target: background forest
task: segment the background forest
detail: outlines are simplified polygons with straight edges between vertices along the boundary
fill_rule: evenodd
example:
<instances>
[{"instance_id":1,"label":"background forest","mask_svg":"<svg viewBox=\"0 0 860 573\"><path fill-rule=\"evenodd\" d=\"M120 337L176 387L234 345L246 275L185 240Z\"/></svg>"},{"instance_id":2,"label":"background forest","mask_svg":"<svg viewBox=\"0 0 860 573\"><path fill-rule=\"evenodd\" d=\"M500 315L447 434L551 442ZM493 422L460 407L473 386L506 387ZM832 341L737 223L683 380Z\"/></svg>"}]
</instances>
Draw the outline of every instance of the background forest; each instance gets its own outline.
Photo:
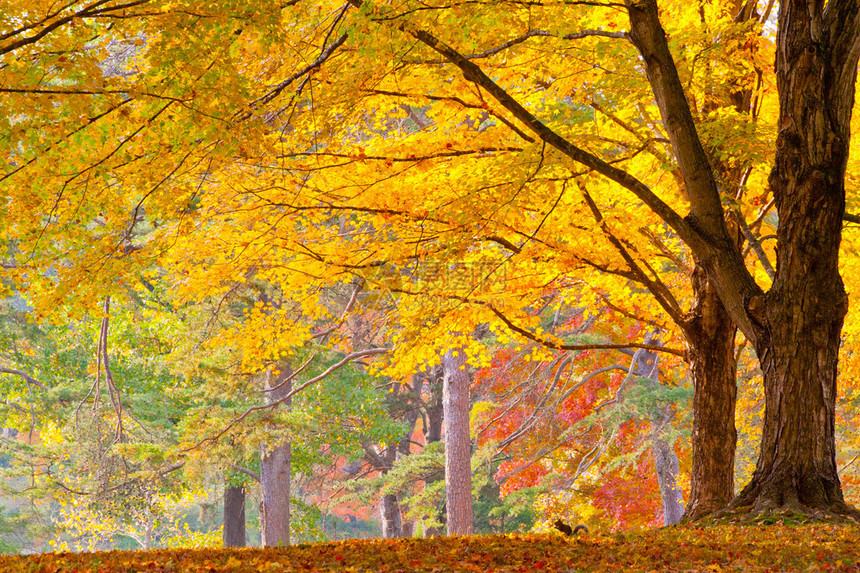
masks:
<instances>
[{"instance_id":1,"label":"background forest","mask_svg":"<svg viewBox=\"0 0 860 573\"><path fill-rule=\"evenodd\" d=\"M624 172L677 212L695 211L696 198L651 85L626 5L609 2L282 2L131 0L67 2L0 0L0 487L0 550L8 552L286 544L317 540L550 530L557 519L603 532L667 525L725 504L752 479L760 455L766 401L759 331L720 306L712 270L667 216L620 184ZM771 1L659 0L658 12L701 145L719 188L718 207L753 285L761 291L782 283L776 249L781 222L771 174L784 129L775 63L780 5ZM838 262L850 308L841 329L834 421L837 469L846 503L860 503L860 315L855 311L860 261L860 158L852 141L845 174ZM694 413L722 409L695 406L695 391L719 376L729 396L717 441L723 465L708 478L729 497L715 502L704 485ZM693 326L716 316L711 351L702 351ZM553 140L552 133L576 143L585 160ZM832 4L860 14L856 1ZM822 289L822 305L841 305Z\"/></svg>"}]
</instances>

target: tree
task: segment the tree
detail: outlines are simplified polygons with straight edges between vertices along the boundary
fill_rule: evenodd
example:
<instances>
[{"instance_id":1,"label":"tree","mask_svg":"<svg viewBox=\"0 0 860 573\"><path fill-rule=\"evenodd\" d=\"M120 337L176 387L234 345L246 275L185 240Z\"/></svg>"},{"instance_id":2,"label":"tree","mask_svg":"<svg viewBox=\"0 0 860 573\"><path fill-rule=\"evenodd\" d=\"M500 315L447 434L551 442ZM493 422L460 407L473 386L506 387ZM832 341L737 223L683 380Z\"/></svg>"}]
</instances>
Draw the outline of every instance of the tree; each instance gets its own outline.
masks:
<instances>
[{"instance_id":1,"label":"tree","mask_svg":"<svg viewBox=\"0 0 860 573\"><path fill-rule=\"evenodd\" d=\"M291 444L288 439L283 442L263 445L261 450L260 479L262 493L261 510L261 533L263 546L288 546L290 542L290 514ZM287 398L286 406L290 406L289 397L292 387L291 380L293 371L289 364L281 363L277 375L267 371L265 381L266 403L272 403Z\"/></svg>"},{"instance_id":2,"label":"tree","mask_svg":"<svg viewBox=\"0 0 860 573\"><path fill-rule=\"evenodd\" d=\"M472 452L469 428L470 396L469 387L471 378L466 370L465 352L461 349L447 351L442 359L443 371L443 402L445 426L445 470L447 531L449 535L467 535L473 533L472 472L471 464Z\"/></svg>"},{"instance_id":3,"label":"tree","mask_svg":"<svg viewBox=\"0 0 860 573\"><path fill-rule=\"evenodd\" d=\"M223 535L223 547L246 547L245 514L245 489L243 485L234 485L226 484L224 490L223 498L224 512Z\"/></svg>"},{"instance_id":4,"label":"tree","mask_svg":"<svg viewBox=\"0 0 860 573\"><path fill-rule=\"evenodd\" d=\"M838 271L838 252L845 204L844 181L858 56L860 52L860 12L855 2L781 3L777 44L777 79L780 95L780 128L774 169L770 176L780 218L777 242L778 257L774 287L766 295L756 283L727 229L718 184L700 140L659 19L656 1L627 2L631 39L638 48L680 168L690 202L690 214L683 218L641 181L566 140L530 112L472 62L428 31L405 23L400 28L459 67L466 79L481 87L539 137L576 162L603 175L633 193L676 232L702 262L730 316L756 348L765 378L766 402L765 427L759 464L753 479L733 503L763 513L783 506L798 511L852 513L843 500L835 463L834 418L839 335L848 303Z\"/></svg>"},{"instance_id":5,"label":"tree","mask_svg":"<svg viewBox=\"0 0 860 573\"><path fill-rule=\"evenodd\" d=\"M733 503L761 512L783 507L799 511L826 511L842 514L850 512L843 499L836 467L834 424L839 336L848 304L838 267L839 244L845 207L845 177L858 57L860 53L860 9L856 2L807 3L780 3L776 71L780 102L780 129L770 181L779 215L776 276L771 290L766 295L754 282L727 231L717 182L702 148L658 18L656 2L628 3L633 41L638 46L690 195L691 213L682 221L669 212L664 217L701 259L729 313L755 347L764 372L766 405L762 446L756 474Z\"/></svg>"}]
</instances>

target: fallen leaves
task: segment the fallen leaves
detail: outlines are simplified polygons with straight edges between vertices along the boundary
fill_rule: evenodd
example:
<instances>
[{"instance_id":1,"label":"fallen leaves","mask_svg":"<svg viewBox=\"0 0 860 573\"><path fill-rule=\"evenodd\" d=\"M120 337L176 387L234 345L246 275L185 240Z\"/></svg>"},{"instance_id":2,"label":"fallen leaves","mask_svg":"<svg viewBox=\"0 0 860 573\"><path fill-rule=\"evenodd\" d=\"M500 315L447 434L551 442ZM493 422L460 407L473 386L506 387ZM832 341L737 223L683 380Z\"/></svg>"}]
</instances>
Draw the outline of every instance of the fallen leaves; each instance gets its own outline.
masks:
<instances>
[{"instance_id":1,"label":"fallen leaves","mask_svg":"<svg viewBox=\"0 0 860 573\"><path fill-rule=\"evenodd\" d=\"M748 527L722 526L705 528L677 527L614 535L589 535L568 539L558 534L452 537L428 539L354 540L320 544L304 544L287 548L166 550L143 552L65 553L1 557L0 572L38 572L95 571L100 573L139 572L294 572L311 573L337 571L368 572L413 572L470 571L488 573L567 571L860 571L860 527L849 525L815 525L799 527L769 526Z\"/></svg>"}]
</instances>

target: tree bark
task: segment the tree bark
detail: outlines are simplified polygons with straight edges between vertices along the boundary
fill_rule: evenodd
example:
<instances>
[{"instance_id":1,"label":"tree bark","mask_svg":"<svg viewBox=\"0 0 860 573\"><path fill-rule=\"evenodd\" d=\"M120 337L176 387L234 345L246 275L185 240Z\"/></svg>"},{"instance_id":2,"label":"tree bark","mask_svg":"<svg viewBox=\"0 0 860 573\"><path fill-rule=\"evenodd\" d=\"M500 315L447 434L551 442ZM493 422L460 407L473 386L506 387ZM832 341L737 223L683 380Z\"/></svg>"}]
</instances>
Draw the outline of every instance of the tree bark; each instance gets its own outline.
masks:
<instances>
[{"instance_id":1,"label":"tree bark","mask_svg":"<svg viewBox=\"0 0 860 573\"><path fill-rule=\"evenodd\" d=\"M389 539L402 537L402 516L400 508L398 494L383 494L380 499L380 515L383 538ZM400 444L391 444L381 449L375 444L368 442L364 442L365 458L372 467L384 475L390 471L397 457Z\"/></svg>"},{"instance_id":2,"label":"tree bark","mask_svg":"<svg viewBox=\"0 0 860 573\"><path fill-rule=\"evenodd\" d=\"M737 435L734 418L737 391L736 380L736 362L734 354L735 327L701 265L696 265L692 280L695 302L683 327L687 343L688 360L694 385L693 410L691 489L685 516L686 520L695 520L727 507L734 496L734 463Z\"/></svg>"},{"instance_id":3,"label":"tree bark","mask_svg":"<svg viewBox=\"0 0 860 573\"><path fill-rule=\"evenodd\" d=\"M263 444L261 448L261 465L260 478L262 494L261 513L261 539L263 547L276 546L288 546L290 542L290 484L291 462L291 443L286 440L275 445ZM272 391L266 391L266 402L270 403L281 399L291 391L291 382L283 383L293 372L288 364L280 364L280 373L277 377L267 374L265 388ZM290 400L283 404L288 407Z\"/></svg>"},{"instance_id":4,"label":"tree bark","mask_svg":"<svg viewBox=\"0 0 860 573\"><path fill-rule=\"evenodd\" d=\"M224 491L223 545L225 547L246 547L246 540L245 501L245 491L243 486L231 486L227 485Z\"/></svg>"},{"instance_id":5,"label":"tree bark","mask_svg":"<svg viewBox=\"0 0 860 573\"><path fill-rule=\"evenodd\" d=\"M470 535L473 529L473 513L471 483L471 444L469 430L470 396L470 378L466 368L465 353L460 349L448 351L442 359L444 376L443 385L443 403L445 426L445 470L447 531L448 535Z\"/></svg>"},{"instance_id":6,"label":"tree bark","mask_svg":"<svg viewBox=\"0 0 860 573\"><path fill-rule=\"evenodd\" d=\"M664 521L664 526L673 525L681 521L684 514L684 507L681 489L677 482L677 478L679 474L679 462L672 445L660 436L656 434L652 440L652 450L663 509ZM655 429L659 431L661 424L656 424ZM668 416L664 423L668 423Z\"/></svg>"},{"instance_id":7,"label":"tree bark","mask_svg":"<svg viewBox=\"0 0 860 573\"><path fill-rule=\"evenodd\" d=\"M387 494L382 496L380 504L380 509L382 521L382 530L383 538L390 539L402 537L403 533L402 526L402 518L398 496L395 494Z\"/></svg>"},{"instance_id":8,"label":"tree bark","mask_svg":"<svg viewBox=\"0 0 860 573\"><path fill-rule=\"evenodd\" d=\"M664 526L673 525L680 521L684 513L682 492L678 484L679 464L673 446L663 436L665 430L670 424L673 417L673 411L665 405L657 404L655 411L649 412L651 427L652 453L662 502L664 518ZM659 356L657 352L641 350L634 355L633 373L648 380L651 386L656 388L660 384L659 373ZM660 344L656 331L645 336L644 344L652 345Z\"/></svg>"},{"instance_id":9,"label":"tree bark","mask_svg":"<svg viewBox=\"0 0 860 573\"><path fill-rule=\"evenodd\" d=\"M429 394L429 399L424 408L423 419L423 431L425 444L441 441L444 416L443 398L444 390L444 374L442 366L436 366L428 371L427 382ZM427 527L424 532L425 537L438 537L444 535L444 527ZM425 485L430 485L445 477L441 473L424 477ZM438 521L442 524L446 523L445 508L438 508Z\"/></svg>"},{"instance_id":10,"label":"tree bark","mask_svg":"<svg viewBox=\"0 0 860 573\"><path fill-rule=\"evenodd\" d=\"M845 200L844 177L847 163L860 37L860 1L808 5L804 2L780 2L776 65L777 85L780 98L780 115L775 162L769 180L778 213L776 278L759 316L762 334L755 342L764 377L765 413L760 456L752 479L733 504L737 507L750 506L759 513L782 507L807 512L857 513L844 503L835 457L835 409L840 334L849 302L837 267Z\"/></svg>"}]
</instances>

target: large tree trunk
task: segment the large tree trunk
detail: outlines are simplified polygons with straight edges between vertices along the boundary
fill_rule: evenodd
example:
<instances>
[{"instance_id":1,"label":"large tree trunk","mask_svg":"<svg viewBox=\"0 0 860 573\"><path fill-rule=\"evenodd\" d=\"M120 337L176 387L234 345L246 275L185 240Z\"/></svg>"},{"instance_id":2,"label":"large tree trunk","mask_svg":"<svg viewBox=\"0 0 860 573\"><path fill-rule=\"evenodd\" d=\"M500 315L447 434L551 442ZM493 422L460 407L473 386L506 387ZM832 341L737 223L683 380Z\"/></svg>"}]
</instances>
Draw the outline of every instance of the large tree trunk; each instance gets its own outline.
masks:
<instances>
[{"instance_id":1,"label":"large tree trunk","mask_svg":"<svg viewBox=\"0 0 860 573\"><path fill-rule=\"evenodd\" d=\"M845 200L844 178L848 154L850 118L853 106L860 32L860 4L841 14L852 2L829 2L826 9L803 2L780 2L776 72L781 106L775 163L769 179L778 212L776 279L757 316L763 333L755 342L764 375L765 411L760 457L753 477L733 505L752 506L757 513L781 507L802 511L845 513L851 511L844 502L836 466L835 445L835 408L840 334L849 302L837 267Z\"/></svg>"},{"instance_id":2,"label":"large tree trunk","mask_svg":"<svg viewBox=\"0 0 860 573\"><path fill-rule=\"evenodd\" d=\"M470 392L470 378L466 368L465 354L462 349L447 351L442 361L444 374L443 403L445 426L445 470L447 531L448 535L470 535L473 529L473 515L471 481L471 444L469 430Z\"/></svg>"},{"instance_id":3,"label":"large tree trunk","mask_svg":"<svg viewBox=\"0 0 860 573\"><path fill-rule=\"evenodd\" d=\"M245 547L246 541L245 500L245 491L243 486L231 486L227 485L224 491L223 543L223 547Z\"/></svg>"},{"instance_id":4,"label":"large tree trunk","mask_svg":"<svg viewBox=\"0 0 860 573\"><path fill-rule=\"evenodd\" d=\"M631 24L630 37L638 47L688 191L691 215L671 223L701 260L733 320L755 346L764 375L765 416L760 457L752 481L733 502L734 507L750 507L757 513L783 507L814 514L853 511L844 504L835 461L835 408L838 346L848 301L838 271L838 255L845 204L844 180L860 43L860 3L856 0L836 0L825 3L800 0L779 3L776 68L780 107L775 163L769 179L779 216L776 275L770 291L765 296L730 243L720 202L720 190L701 145L659 18L656 0L627 0Z\"/></svg>"},{"instance_id":5,"label":"large tree trunk","mask_svg":"<svg viewBox=\"0 0 860 573\"><path fill-rule=\"evenodd\" d=\"M734 462L737 434L734 419L737 389L736 384L736 360L734 354L734 342L736 329L701 266L697 264L692 279L695 301L684 327L691 376L694 383L691 488L685 519L694 520L727 507L734 496Z\"/></svg>"},{"instance_id":6,"label":"large tree trunk","mask_svg":"<svg viewBox=\"0 0 860 573\"><path fill-rule=\"evenodd\" d=\"M291 462L291 443L286 440L274 445L263 444L261 450L261 466L260 477L262 494L261 513L261 537L263 546L286 546L290 544L290 484ZM282 363L280 374L276 377L267 374L266 385L266 401L270 403L281 399L291 391L291 382L283 383L292 373L290 366ZM283 406L290 405L288 400Z\"/></svg>"}]
</instances>

